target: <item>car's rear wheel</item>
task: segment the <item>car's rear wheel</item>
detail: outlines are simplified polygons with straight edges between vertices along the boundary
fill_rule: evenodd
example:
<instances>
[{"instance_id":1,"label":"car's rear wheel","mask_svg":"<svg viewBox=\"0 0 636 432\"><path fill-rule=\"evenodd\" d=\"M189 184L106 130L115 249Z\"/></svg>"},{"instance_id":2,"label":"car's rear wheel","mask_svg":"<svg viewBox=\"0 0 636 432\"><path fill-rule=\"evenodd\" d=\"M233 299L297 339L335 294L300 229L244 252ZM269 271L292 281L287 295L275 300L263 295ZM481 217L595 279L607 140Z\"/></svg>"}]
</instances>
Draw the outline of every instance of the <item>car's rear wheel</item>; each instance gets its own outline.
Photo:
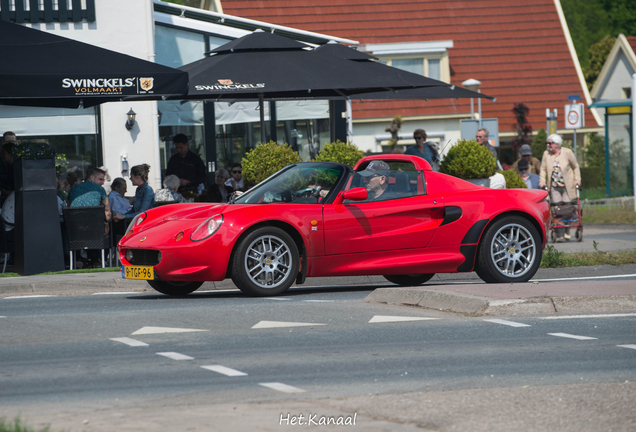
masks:
<instances>
[{"instance_id":1,"label":"car's rear wheel","mask_svg":"<svg viewBox=\"0 0 636 432\"><path fill-rule=\"evenodd\" d=\"M525 282L534 276L540 265L542 254L541 239L536 228L524 218L516 216L508 216L497 221L487 229L480 243L476 271L482 280L489 283Z\"/></svg>"},{"instance_id":2,"label":"car's rear wheel","mask_svg":"<svg viewBox=\"0 0 636 432\"><path fill-rule=\"evenodd\" d=\"M198 289L203 283L202 281L186 282L164 281L152 280L148 282L152 288L161 293L172 296L183 296L188 294Z\"/></svg>"},{"instance_id":3,"label":"car's rear wheel","mask_svg":"<svg viewBox=\"0 0 636 432\"><path fill-rule=\"evenodd\" d=\"M299 265L299 251L291 236L281 229L274 227L263 227L255 230L242 239L235 252L232 267L232 280L239 289L247 294L255 296L273 296L285 292L294 282L298 273Z\"/></svg>"},{"instance_id":4,"label":"car's rear wheel","mask_svg":"<svg viewBox=\"0 0 636 432\"><path fill-rule=\"evenodd\" d=\"M383 275L384 278L393 283L398 285L407 286L415 286L423 284L430 280L435 274L408 274L406 275Z\"/></svg>"}]
</instances>

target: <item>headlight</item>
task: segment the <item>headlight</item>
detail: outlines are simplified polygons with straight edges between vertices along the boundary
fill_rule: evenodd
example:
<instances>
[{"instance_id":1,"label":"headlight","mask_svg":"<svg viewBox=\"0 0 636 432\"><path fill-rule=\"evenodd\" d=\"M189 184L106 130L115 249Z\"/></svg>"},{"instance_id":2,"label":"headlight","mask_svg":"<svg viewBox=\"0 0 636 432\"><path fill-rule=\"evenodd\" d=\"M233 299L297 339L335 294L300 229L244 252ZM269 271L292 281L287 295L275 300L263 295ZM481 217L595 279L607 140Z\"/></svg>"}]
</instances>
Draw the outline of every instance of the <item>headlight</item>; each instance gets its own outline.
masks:
<instances>
[{"instance_id":1,"label":"headlight","mask_svg":"<svg viewBox=\"0 0 636 432\"><path fill-rule=\"evenodd\" d=\"M198 241L206 239L219 229L223 221L223 215L219 214L207 220L198 226L192 233L190 237L191 241Z\"/></svg>"},{"instance_id":2,"label":"headlight","mask_svg":"<svg viewBox=\"0 0 636 432\"><path fill-rule=\"evenodd\" d=\"M126 252L125 257L126 255L126 259L128 262L132 262L133 260L133 251L132 249L128 249Z\"/></svg>"},{"instance_id":3,"label":"headlight","mask_svg":"<svg viewBox=\"0 0 636 432\"><path fill-rule=\"evenodd\" d=\"M136 227L144 221L147 215L144 211L133 218L131 222L127 228L126 233L127 233L132 229Z\"/></svg>"}]
</instances>

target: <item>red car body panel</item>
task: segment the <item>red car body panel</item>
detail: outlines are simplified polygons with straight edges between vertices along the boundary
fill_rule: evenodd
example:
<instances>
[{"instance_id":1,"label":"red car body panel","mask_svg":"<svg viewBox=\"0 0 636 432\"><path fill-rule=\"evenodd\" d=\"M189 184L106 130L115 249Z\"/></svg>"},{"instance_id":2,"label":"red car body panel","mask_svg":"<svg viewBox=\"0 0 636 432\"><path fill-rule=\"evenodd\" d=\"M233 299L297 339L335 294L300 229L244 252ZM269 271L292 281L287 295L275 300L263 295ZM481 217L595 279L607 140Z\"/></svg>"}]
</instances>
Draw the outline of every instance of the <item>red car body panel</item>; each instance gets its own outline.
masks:
<instances>
[{"instance_id":1,"label":"red car body panel","mask_svg":"<svg viewBox=\"0 0 636 432\"><path fill-rule=\"evenodd\" d=\"M161 251L161 261L153 267L159 278L172 281L220 281L228 276L233 252L242 235L256 226L275 225L293 234L304 248L306 259L303 264L307 276L327 276L444 273L473 270L478 242L487 225L502 215L515 214L523 216L535 225L545 246L549 209L545 191L520 189L496 190L481 187L457 178L432 171L427 161L416 157L403 155L377 155L364 158L355 167L374 159L411 162L424 177L417 188L423 195L386 201L337 204L303 204L280 202L265 204L178 204L162 206L148 211L145 220L130 231L119 243L120 259L124 265L132 265L126 259L126 252L129 248ZM191 241L190 236L198 226L220 213L224 221L215 233L202 241Z\"/></svg>"}]
</instances>

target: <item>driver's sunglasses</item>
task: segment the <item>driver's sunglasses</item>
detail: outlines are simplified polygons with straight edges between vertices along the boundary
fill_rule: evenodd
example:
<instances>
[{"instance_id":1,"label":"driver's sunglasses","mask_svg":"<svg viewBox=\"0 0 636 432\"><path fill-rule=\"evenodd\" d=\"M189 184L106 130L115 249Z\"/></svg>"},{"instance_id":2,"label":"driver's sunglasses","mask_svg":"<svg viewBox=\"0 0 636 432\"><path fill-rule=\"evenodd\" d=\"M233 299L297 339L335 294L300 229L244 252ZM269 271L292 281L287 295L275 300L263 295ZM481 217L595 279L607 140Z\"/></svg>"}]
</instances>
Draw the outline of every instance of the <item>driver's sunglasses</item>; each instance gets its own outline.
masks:
<instances>
[{"instance_id":1,"label":"driver's sunglasses","mask_svg":"<svg viewBox=\"0 0 636 432\"><path fill-rule=\"evenodd\" d=\"M235 170L231 171L231 172L235 174L240 173L242 173L242 171Z\"/></svg>"}]
</instances>

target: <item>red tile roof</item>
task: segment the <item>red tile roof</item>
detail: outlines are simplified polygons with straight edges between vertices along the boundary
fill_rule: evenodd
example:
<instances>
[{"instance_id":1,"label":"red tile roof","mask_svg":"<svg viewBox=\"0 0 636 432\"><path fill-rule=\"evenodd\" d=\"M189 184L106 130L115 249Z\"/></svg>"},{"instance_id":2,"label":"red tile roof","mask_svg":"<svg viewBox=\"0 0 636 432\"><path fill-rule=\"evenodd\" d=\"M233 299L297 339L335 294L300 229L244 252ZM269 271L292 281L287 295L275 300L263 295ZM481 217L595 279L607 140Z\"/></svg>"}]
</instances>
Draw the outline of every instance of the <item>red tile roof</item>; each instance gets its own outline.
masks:
<instances>
[{"instance_id":1,"label":"red tile roof","mask_svg":"<svg viewBox=\"0 0 636 432\"><path fill-rule=\"evenodd\" d=\"M584 101L583 92L555 5L554 0L466 0L270 0L222 0L224 13L336 36L356 40L362 44L379 43L452 40L455 46L449 50L452 84L460 85L465 79L474 78L482 82L481 92L497 98L497 102L482 101L483 118L498 117L500 131L512 131L515 120L512 110L514 103L524 103L530 108L529 119L535 131L545 126L545 108L557 108L561 114L569 94L579 94ZM354 103L353 118L367 118L470 113L470 100L415 100ZM586 126L598 126L588 109L586 115ZM563 122L561 115L559 125Z\"/></svg>"},{"instance_id":2,"label":"red tile roof","mask_svg":"<svg viewBox=\"0 0 636 432\"><path fill-rule=\"evenodd\" d=\"M636 36L632 36L630 37L626 37L627 40L633 51L636 53Z\"/></svg>"}]
</instances>

